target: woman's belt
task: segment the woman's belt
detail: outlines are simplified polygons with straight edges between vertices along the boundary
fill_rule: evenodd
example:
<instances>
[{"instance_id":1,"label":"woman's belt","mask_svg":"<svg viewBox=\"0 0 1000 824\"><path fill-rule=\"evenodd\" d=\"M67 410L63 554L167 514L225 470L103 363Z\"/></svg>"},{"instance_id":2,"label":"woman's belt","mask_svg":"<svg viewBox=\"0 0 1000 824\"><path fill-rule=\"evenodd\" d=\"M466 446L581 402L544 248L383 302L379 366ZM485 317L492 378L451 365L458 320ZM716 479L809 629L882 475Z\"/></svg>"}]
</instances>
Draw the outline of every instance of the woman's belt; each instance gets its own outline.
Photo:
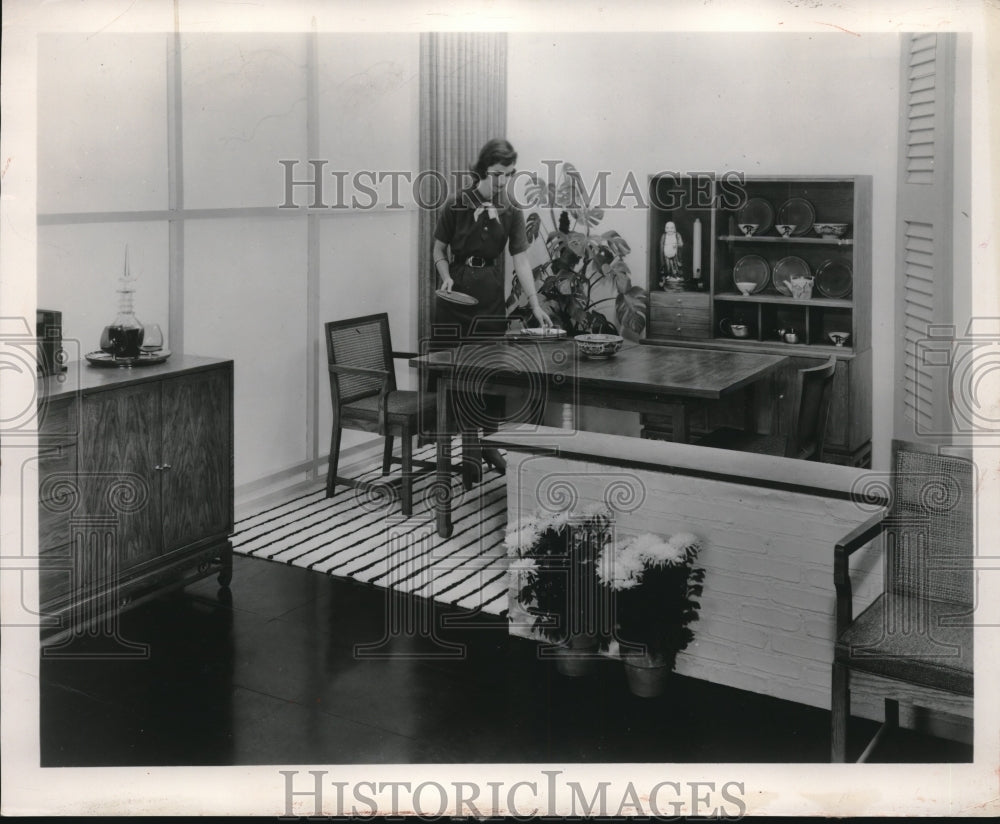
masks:
<instances>
[{"instance_id":1,"label":"woman's belt","mask_svg":"<svg viewBox=\"0 0 1000 824\"><path fill-rule=\"evenodd\" d=\"M496 262L496 259L490 259L479 256L473 255L467 258L463 264L473 268L485 268L494 266Z\"/></svg>"}]
</instances>

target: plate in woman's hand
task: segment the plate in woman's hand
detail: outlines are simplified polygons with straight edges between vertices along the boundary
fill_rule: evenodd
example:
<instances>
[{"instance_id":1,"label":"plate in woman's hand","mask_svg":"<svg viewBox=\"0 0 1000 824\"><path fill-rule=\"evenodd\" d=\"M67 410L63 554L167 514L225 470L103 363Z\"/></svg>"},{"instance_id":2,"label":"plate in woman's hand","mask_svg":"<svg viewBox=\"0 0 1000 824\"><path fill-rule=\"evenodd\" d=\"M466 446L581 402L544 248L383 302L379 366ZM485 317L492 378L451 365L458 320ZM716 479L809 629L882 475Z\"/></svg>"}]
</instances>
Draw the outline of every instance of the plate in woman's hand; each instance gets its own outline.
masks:
<instances>
[{"instance_id":1,"label":"plate in woman's hand","mask_svg":"<svg viewBox=\"0 0 1000 824\"><path fill-rule=\"evenodd\" d=\"M450 291L443 289L438 289L435 294L440 298L447 301L459 304L468 305L478 305L478 299L472 296L462 292Z\"/></svg>"}]
</instances>

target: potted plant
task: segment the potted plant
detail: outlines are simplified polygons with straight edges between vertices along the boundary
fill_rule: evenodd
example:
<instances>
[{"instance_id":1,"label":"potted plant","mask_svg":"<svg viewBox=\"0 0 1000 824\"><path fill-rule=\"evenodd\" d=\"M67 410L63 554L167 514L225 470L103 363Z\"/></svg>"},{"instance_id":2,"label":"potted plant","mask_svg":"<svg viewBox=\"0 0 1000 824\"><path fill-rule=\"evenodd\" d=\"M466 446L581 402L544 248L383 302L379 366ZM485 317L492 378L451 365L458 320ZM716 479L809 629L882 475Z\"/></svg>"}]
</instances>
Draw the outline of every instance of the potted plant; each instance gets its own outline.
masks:
<instances>
[{"instance_id":1,"label":"potted plant","mask_svg":"<svg viewBox=\"0 0 1000 824\"><path fill-rule=\"evenodd\" d=\"M546 211L550 228L543 241L549 260L533 269L540 304L569 335L592 333L619 333L637 337L645 330L647 315L646 290L632 284L629 267L624 258L631 252L629 244L614 230L596 231L604 217L604 209L590 206L581 175L572 164L563 162L559 181L542 185L535 176L525 188L529 201ZM508 315L532 322L532 313L522 293L519 281L515 277L507 303ZM527 240L532 244L543 232L543 222L539 212L531 212L526 219ZM613 301L618 328L610 321L599 307Z\"/></svg>"},{"instance_id":2,"label":"potted plant","mask_svg":"<svg viewBox=\"0 0 1000 824\"><path fill-rule=\"evenodd\" d=\"M511 562L509 568L515 582L517 600L533 618L532 627L543 639L556 646L558 669L566 675L581 675L590 670L599 648L607 648L610 637L609 612L600 609L599 598L603 593L597 578L597 557L612 540L612 520L610 511L604 506L593 506L579 513L565 512L547 516L530 516L523 518L507 530L505 543Z\"/></svg>"},{"instance_id":3,"label":"potted plant","mask_svg":"<svg viewBox=\"0 0 1000 824\"><path fill-rule=\"evenodd\" d=\"M605 546L598 560L597 573L603 586L610 592L615 618L615 633L631 690L637 695L648 697L660 694L676 664L677 654L688 646L694 636L690 624L697 621L705 571L695 566L701 542L694 534L682 533L666 539L649 533L623 539L614 545Z\"/></svg>"}]
</instances>

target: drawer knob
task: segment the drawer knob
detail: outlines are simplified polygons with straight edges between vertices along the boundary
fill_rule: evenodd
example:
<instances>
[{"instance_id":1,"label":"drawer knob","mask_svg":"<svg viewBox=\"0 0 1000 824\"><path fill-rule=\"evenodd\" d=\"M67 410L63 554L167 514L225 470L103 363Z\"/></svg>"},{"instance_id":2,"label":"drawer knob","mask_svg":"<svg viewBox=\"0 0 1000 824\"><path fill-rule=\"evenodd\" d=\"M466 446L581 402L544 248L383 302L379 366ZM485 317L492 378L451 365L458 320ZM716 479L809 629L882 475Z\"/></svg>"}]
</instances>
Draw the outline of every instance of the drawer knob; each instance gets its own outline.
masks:
<instances>
[{"instance_id":1,"label":"drawer knob","mask_svg":"<svg viewBox=\"0 0 1000 824\"><path fill-rule=\"evenodd\" d=\"M154 468L157 471L164 471L172 469L170 464L163 464L161 465L155 465Z\"/></svg>"}]
</instances>

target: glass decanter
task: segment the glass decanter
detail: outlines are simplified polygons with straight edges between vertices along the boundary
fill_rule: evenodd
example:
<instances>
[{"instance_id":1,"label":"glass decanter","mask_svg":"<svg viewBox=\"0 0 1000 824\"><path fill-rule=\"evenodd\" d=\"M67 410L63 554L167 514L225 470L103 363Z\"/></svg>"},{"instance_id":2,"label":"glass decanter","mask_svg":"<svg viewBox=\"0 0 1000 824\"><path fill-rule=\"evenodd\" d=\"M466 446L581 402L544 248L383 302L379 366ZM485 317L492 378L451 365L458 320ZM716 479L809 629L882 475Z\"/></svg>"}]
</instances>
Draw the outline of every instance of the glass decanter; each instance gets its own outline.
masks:
<instances>
[{"instance_id":1,"label":"glass decanter","mask_svg":"<svg viewBox=\"0 0 1000 824\"><path fill-rule=\"evenodd\" d=\"M137 318L134 311L134 301L135 283L129 272L128 248L126 247L123 277L119 279L118 296L118 315L102 336L102 348L118 360L133 360L139 357L144 334L143 324Z\"/></svg>"}]
</instances>

